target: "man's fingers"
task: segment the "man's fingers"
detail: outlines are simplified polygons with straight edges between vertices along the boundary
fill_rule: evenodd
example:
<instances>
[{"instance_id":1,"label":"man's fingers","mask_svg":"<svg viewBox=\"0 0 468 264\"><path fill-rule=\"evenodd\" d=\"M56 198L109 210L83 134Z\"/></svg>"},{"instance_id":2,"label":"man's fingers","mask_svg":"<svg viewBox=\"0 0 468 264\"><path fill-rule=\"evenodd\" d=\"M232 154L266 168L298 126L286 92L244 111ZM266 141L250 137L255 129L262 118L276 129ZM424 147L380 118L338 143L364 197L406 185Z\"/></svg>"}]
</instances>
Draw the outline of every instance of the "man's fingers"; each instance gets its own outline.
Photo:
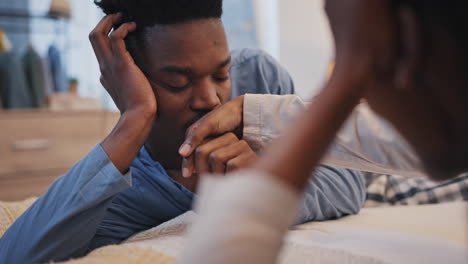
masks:
<instances>
[{"instance_id":1,"label":"man's fingers","mask_svg":"<svg viewBox=\"0 0 468 264\"><path fill-rule=\"evenodd\" d=\"M204 121L207 116L205 116L187 129L186 139L179 149L179 153L182 157L186 157L190 156L197 147L210 135L212 130L211 127L211 123Z\"/></svg>"},{"instance_id":2,"label":"man's fingers","mask_svg":"<svg viewBox=\"0 0 468 264\"><path fill-rule=\"evenodd\" d=\"M258 158L256 154L252 151L253 152L247 152L240 155L230 160L226 163L226 173L227 173L240 169L248 167L254 163Z\"/></svg>"},{"instance_id":3,"label":"man's fingers","mask_svg":"<svg viewBox=\"0 0 468 264\"><path fill-rule=\"evenodd\" d=\"M241 140L234 143L218 149L209 155L209 163L211 172L215 173L222 174L226 173L226 164L231 160L247 152L248 153L252 152L247 142L243 140Z\"/></svg>"},{"instance_id":4,"label":"man's fingers","mask_svg":"<svg viewBox=\"0 0 468 264\"><path fill-rule=\"evenodd\" d=\"M99 32L105 35L108 35L111 30L112 30L113 26L121 22L122 18L122 14L121 13L117 13L115 14L111 14L104 17L103 18L98 24L95 28L95 31Z\"/></svg>"},{"instance_id":5,"label":"man's fingers","mask_svg":"<svg viewBox=\"0 0 468 264\"><path fill-rule=\"evenodd\" d=\"M188 178L192 176L194 172L195 164L194 160L194 156L192 155L187 158L183 158L182 163L182 175L184 178Z\"/></svg>"},{"instance_id":6,"label":"man's fingers","mask_svg":"<svg viewBox=\"0 0 468 264\"><path fill-rule=\"evenodd\" d=\"M238 141L238 138L232 133L228 133L220 137L210 141L198 147L195 151L195 166L197 171L200 175L205 173L210 172L210 165L209 163L210 155L217 150L234 143Z\"/></svg>"},{"instance_id":7,"label":"man's fingers","mask_svg":"<svg viewBox=\"0 0 468 264\"><path fill-rule=\"evenodd\" d=\"M124 56L128 54L124 40L130 32L132 32L136 30L136 23L132 22L128 22L130 23L125 23L121 25L118 29L114 31L110 34L110 38L112 47L113 55L120 59L124 57Z\"/></svg>"},{"instance_id":8,"label":"man's fingers","mask_svg":"<svg viewBox=\"0 0 468 264\"><path fill-rule=\"evenodd\" d=\"M103 18L89 35L89 38L93 48L98 61L101 67L107 63L111 61L112 56L112 52L110 42L108 36L114 25L120 22L122 18L121 14L111 14L113 15L108 15Z\"/></svg>"},{"instance_id":9,"label":"man's fingers","mask_svg":"<svg viewBox=\"0 0 468 264\"><path fill-rule=\"evenodd\" d=\"M244 96L240 96L215 109L199 120L188 129L186 135L186 140L179 149L179 154L184 157L187 157L192 154L195 149L209 136L217 136L230 131L235 131L242 126L243 116L243 112Z\"/></svg>"}]
</instances>

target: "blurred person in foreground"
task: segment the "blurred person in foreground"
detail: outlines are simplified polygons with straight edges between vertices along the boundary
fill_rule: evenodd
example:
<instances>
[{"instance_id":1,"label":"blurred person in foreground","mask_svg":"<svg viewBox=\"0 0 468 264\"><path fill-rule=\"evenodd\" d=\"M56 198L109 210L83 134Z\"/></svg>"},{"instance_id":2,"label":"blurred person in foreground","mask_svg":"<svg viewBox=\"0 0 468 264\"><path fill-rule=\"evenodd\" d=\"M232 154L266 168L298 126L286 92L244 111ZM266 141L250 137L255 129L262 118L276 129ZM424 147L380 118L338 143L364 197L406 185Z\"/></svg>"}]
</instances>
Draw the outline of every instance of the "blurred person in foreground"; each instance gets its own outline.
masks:
<instances>
[{"instance_id":1,"label":"blurred person in foreground","mask_svg":"<svg viewBox=\"0 0 468 264\"><path fill-rule=\"evenodd\" d=\"M283 238L292 221L302 193L312 171L323 157L335 136L362 98L366 99L372 109L391 123L410 143L423 165L423 172L428 174L431 179L442 180L450 179L466 173L468 169L468 78L466 72L468 68L468 31L467 2L462 0L447 1L435 0L352 0L348 1L326 0L325 7L336 44L336 68L331 78L315 101L265 153L263 157L248 170L235 173L223 178L203 177L198 207L201 215L193 227L186 250L179 263L275 263L281 248ZM206 116L189 129L186 141L179 152L188 159L200 139L242 125L242 112L251 102L256 101L258 108L273 103L277 112L287 116L304 106L297 98L267 96L257 100L248 95L227 104ZM384 155L396 156L399 151L410 151L388 143ZM215 115L228 109L232 113L241 113L229 119L219 120ZM218 228L229 224L233 217L238 220L235 227L228 230ZM275 124L261 123L256 126L271 129ZM223 231L207 236L207 231L214 229ZM243 199L235 199L241 192ZM222 210L227 207L237 210Z\"/></svg>"}]
</instances>

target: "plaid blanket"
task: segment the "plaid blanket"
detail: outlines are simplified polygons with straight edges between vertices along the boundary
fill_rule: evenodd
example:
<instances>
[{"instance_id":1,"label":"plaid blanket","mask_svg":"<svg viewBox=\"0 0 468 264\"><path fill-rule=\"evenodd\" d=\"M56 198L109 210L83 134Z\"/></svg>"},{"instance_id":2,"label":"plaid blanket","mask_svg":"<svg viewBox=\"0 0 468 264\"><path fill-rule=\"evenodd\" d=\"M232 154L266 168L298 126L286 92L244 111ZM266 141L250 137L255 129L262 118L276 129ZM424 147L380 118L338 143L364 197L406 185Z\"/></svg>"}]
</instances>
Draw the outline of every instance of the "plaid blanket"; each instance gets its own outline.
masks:
<instances>
[{"instance_id":1,"label":"plaid blanket","mask_svg":"<svg viewBox=\"0 0 468 264\"><path fill-rule=\"evenodd\" d=\"M410 205L429 204L468 200L468 174L463 174L456 178L447 181L439 182L432 181L427 178L411 178L395 175L383 175L368 173L365 174L367 189L367 195L364 207L373 207L395 205Z\"/></svg>"}]
</instances>

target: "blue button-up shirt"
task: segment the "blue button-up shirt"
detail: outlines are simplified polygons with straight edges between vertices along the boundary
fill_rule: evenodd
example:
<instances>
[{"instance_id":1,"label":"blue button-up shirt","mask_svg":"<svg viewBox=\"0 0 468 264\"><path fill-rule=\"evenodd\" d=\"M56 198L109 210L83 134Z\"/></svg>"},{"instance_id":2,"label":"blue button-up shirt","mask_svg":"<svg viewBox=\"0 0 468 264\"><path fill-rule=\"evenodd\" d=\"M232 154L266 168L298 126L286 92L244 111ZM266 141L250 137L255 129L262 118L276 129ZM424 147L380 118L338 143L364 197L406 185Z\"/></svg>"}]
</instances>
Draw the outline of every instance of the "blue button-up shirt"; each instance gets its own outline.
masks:
<instances>
[{"instance_id":1,"label":"blue button-up shirt","mask_svg":"<svg viewBox=\"0 0 468 264\"><path fill-rule=\"evenodd\" d=\"M31 206L9 229L0 240L0 263L31 263L66 260L73 257L80 257L95 248L105 245L119 243L135 233L151 228L180 215L191 209L194 194L177 182L170 178L159 162L153 161L143 146L131 167L129 173L122 175L113 165L99 144L66 174L57 180L42 197ZM314 179L309 182L305 195L302 209L297 222L331 219L358 212L364 202L365 194L365 185L361 172L325 166L316 169ZM232 53L231 75L232 89L232 98L247 93L287 94L294 93L294 86L290 76L272 57L258 50L245 49Z\"/></svg>"}]
</instances>

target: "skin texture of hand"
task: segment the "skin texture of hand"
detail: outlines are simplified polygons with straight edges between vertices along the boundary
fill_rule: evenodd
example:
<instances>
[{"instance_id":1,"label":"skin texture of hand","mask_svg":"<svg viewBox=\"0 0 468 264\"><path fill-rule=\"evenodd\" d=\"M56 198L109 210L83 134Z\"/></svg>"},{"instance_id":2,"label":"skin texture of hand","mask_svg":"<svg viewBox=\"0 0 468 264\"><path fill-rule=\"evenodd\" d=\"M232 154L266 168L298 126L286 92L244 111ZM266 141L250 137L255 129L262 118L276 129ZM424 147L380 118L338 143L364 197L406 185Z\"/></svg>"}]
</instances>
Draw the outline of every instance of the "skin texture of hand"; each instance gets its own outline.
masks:
<instances>
[{"instance_id":1,"label":"skin texture of hand","mask_svg":"<svg viewBox=\"0 0 468 264\"><path fill-rule=\"evenodd\" d=\"M195 172L200 175L207 173L223 174L242 168L246 168L257 160L257 156L245 140L239 140L237 136L231 132L216 138L206 141L198 146L192 155L183 161L183 177L190 177Z\"/></svg>"},{"instance_id":2,"label":"skin texture of hand","mask_svg":"<svg viewBox=\"0 0 468 264\"><path fill-rule=\"evenodd\" d=\"M115 14L104 17L97 26L90 34L90 40L99 64L101 72L101 82L105 88L109 93L119 109L123 113L137 109L150 112L156 112L157 107L156 98L149 82L145 75L135 63L129 52L127 51L124 40L128 34L136 30L136 23L125 23L115 30L110 33L114 25L119 23L122 19L120 14Z\"/></svg>"},{"instance_id":3,"label":"skin texture of hand","mask_svg":"<svg viewBox=\"0 0 468 264\"><path fill-rule=\"evenodd\" d=\"M190 177L195 169L194 167L199 164L228 164L227 157L233 157L232 149L238 149L237 154L242 154L245 149L249 154L240 155L237 159L231 161L227 167L228 171L240 167L244 167L244 165L250 163L245 160L254 160L253 153L250 147L246 148L249 145L244 141L240 141L234 133L224 134L235 130L237 135L241 134L243 119L243 108L244 96L240 96L222 105L209 113L195 123L187 129L186 140L179 149L179 153L184 159L182 166L182 170L185 177ZM223 144L220 142L228 142L232 143L238 141L230 150L226 149L227 153L221 155L221 162L219 152L217 156L214 152L213 155L214 160L209 161L210 155L212 151L207 151L214 148L214 145ZM197 170L198 173L209 172L220 172L222 167L218 166L213 170L205 170L210 166L202 165ZM207 162L203 163L201 162L195 163L198 159L193 156L203 157ZM210 143L205 142L211 138L219 136L224 135Z\"/></svg>"},{"instance_id":4,"label":"skin texture of hand","mask_svg":"<svg viewBox=\"0 0 468 264\"><path fill-rule=\"evenodd\" d=\"M138 152L144 143L153 125L156 115L157 107L155 95L150 84L144 75L134 62L126 48L124 40L127 35L136 29L135 23L127 23L123 24L109 35L114 25L119 23L121 19L121 14L115 14L104 17L96 27L90 34L90 40L94 50L101 69L101 82L105 88L109 93L119 109L122 115L116 126L110 134L101 144L102 147L114 165L120 172L125 173L128 169Z\"/></svg>"}]
</instances>

